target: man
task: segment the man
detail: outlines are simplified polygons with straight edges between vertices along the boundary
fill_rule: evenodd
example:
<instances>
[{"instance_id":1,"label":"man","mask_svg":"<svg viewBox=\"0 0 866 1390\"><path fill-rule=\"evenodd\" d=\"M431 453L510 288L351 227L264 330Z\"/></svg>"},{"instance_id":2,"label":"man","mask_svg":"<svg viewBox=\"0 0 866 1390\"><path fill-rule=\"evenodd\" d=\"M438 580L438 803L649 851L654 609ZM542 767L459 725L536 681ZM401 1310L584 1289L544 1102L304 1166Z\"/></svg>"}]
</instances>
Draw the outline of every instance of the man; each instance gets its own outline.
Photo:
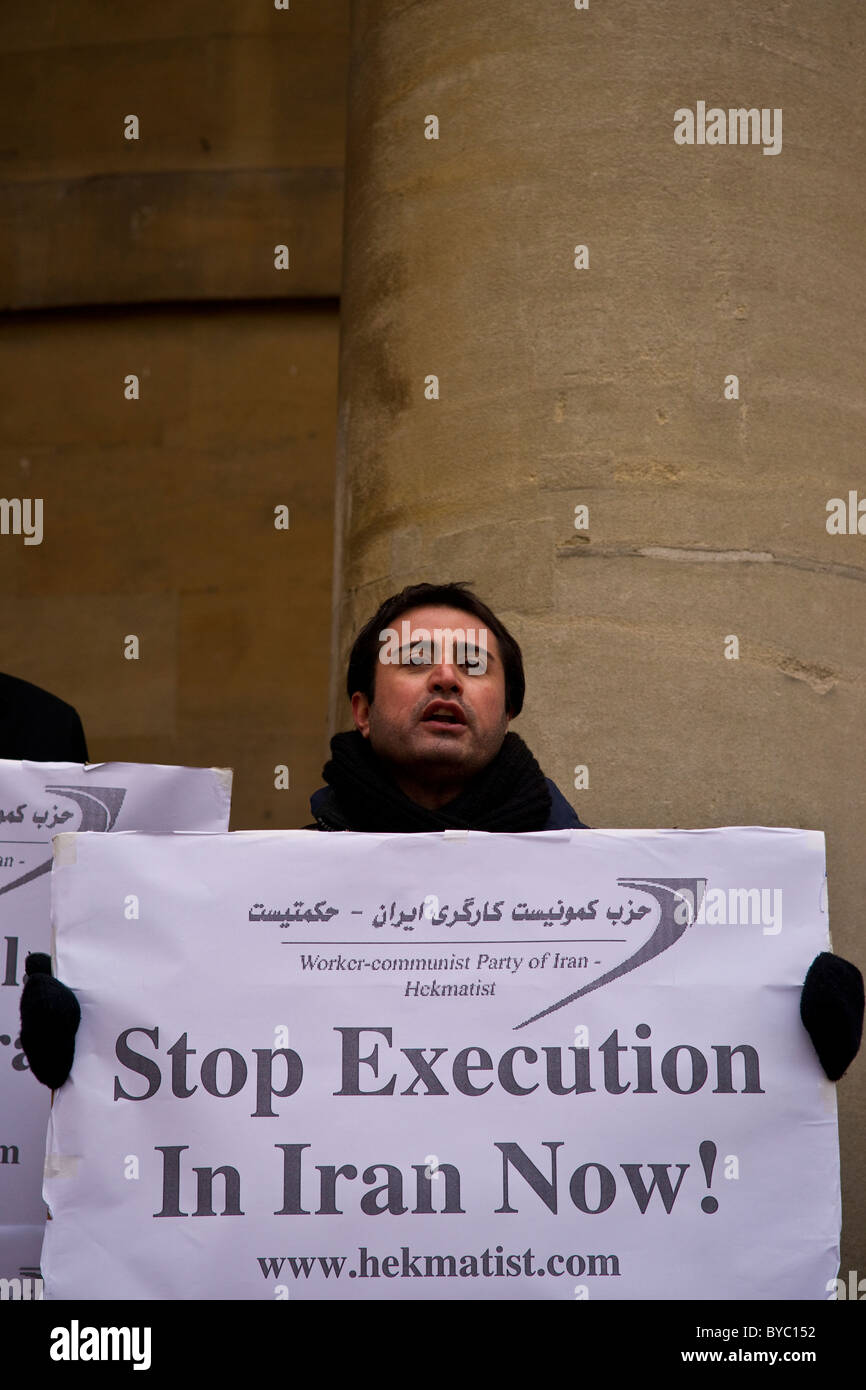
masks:
<instances>
[{"instance_id":1,"label":"man","mask_svg":"<svg viewBox=\"0 0 866 1390\"><path fill-rule=\"evenodd\" d=\"M519 645L491 610L462 584L418 584L387 599L359 633L349 659L346 684L356 730L331 739L331 758L322 771L328 785L313 794L310 805L316 822L307 829L412 832L460 828L504 832L585 827L551 779L546 779L526 744L507 726L521 711L526 686ZM858 1051L862 1035L864 1000L863 978L855 965L825 951L810 966L801 996L801 1016L830 1080L840 1078ZM432 641L411 643L412 634L466 632L468 619L481 647L457 660L454 649L437 660ZM398 629L398 661L382 660L387 644L381 635Z\"/></svg>"},{"instance_id":2,"label":"man","mask_svg":"<svg viewBox=\"0 0 866 1390\"><path fill-rule=\"evenodd\" d=\"M507 727L521 712L526 687L520 646L487 606L462 585L419 584L385 601L357 636L350 658L346 681L356 730L331 739L332 757L322 772L329 784L310 799L316 824L309 829L415 832L465 827L493 832L586 828L553 782L545 777L524 741ZM463 636L463 659L434 661L435 632L443 646L449 633L453 649ZM401 626L394 660L380 660L381 632L396 632ZM416 642L414 652L401 639L415 632L430 633L431 640Z\"/></svg>"},{"instance_id":3,"label":"man","mask_svg":"<svg viewBox=\"0 0 866 1390\"><path fill-rule=\"evenodd\" d=\"M88 762L88 753L81 721L75 709L54 695L28 682L0 672L0 758L48 762Z\"/></svg>"},{"instance_id":4,"label":"man","mask_svg":"<svg viewBox=\"0 0 866 1390\"><path fill-rule=\"evenodd\" d=\"M322 771L328 785L312 795L313 830L417 833L458 827L502 833L585 827L552 781L546 778L528 747L508 726L524 705L525 679L519 645L493 612L463 584L418 584L386 600L360 632L350 655L346 682L356 729L331 738L331 758ZM855 966L825 951L811 965L801 995L801 1016L829 1078L837 1081L857 1052L861 1041L864 1007L863 977ZM63 1083L71 1065L79 1006L72 992L45 973L49 958L27 957L28 978L22 997L22 1045L36 1077L52 1087Z\"/></svg>"}]
</instances>

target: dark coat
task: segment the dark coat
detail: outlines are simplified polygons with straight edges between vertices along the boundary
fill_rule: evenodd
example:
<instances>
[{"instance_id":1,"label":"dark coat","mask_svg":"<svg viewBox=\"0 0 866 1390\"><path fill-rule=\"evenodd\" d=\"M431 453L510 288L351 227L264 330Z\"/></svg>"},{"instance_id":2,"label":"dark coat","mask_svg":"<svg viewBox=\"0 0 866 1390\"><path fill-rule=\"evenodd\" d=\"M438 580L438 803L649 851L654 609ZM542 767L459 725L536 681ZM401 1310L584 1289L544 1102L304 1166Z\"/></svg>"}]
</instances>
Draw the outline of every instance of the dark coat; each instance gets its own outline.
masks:
<instances>
[{"instance_id":1,"label":"dark coat","mask_svg":"<svg viewBox=\"0 0 866 1390\"><path fill-rule=\"evenodd\" d=\"M54 762L88 762L88 753L81 721L74 708L57 697L33 684L0 672L0 758L19 760Z\"/></svg>"},{"instance_id":2,"label":"dark coat","mask_svg":"<svg viewBox=\"0 0 866 1390\"><path fill-rule=\"evenodd\" d=\"M336 798L331 788L326 786L313 793L310 799L311 810L315 818L315 823L302 828L315 829L325 831L351 829L338 807ZM541 829L545 831L569 828L589 828L582 823L574 810L551 779L544 778L551 796L551 813L547 823Z\"/></svg>"}]
</instances>

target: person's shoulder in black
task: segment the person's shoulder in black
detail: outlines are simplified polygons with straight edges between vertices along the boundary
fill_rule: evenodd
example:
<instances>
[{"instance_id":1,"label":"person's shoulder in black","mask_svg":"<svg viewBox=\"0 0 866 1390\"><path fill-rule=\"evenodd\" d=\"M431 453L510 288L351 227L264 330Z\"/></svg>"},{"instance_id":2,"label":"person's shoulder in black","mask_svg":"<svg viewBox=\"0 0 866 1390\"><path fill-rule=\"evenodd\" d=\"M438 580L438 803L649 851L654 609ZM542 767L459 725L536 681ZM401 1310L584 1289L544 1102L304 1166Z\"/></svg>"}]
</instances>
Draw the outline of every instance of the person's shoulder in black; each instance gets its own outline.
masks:
<instances>
[{"instance_id":1,"label":"person's shoulder in black","mask_svg":"<svg viewBox=\"0 0 866 1390\"><path fill-rule=\"evenodd\" d=\"M88 762L88 753L83 728L76 710L58 697L29 682L0 672L0 758L50 762Z\"/></svg>"}]
</instances>

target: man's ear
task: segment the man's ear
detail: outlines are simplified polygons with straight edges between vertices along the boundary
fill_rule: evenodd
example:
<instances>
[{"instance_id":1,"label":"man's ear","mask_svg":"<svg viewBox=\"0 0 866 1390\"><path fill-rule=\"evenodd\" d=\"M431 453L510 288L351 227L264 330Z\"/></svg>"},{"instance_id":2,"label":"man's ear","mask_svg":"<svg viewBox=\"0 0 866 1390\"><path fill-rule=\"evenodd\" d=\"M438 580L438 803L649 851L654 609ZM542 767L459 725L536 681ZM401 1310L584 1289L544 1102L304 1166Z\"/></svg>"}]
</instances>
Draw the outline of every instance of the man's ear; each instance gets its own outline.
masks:
<instances>
[{"instance_id":1,"label":"man's ear","mask_svg":"<svg viewBox=\"0 0 866 1390\"><path fill-rule=\"evenodd\" d=\"M357 690L352 696L352 713L356 729L361 732L363 738L369 738L370 722L370 712L371 702L363 692Z\"/></svg>"}]
</instances>

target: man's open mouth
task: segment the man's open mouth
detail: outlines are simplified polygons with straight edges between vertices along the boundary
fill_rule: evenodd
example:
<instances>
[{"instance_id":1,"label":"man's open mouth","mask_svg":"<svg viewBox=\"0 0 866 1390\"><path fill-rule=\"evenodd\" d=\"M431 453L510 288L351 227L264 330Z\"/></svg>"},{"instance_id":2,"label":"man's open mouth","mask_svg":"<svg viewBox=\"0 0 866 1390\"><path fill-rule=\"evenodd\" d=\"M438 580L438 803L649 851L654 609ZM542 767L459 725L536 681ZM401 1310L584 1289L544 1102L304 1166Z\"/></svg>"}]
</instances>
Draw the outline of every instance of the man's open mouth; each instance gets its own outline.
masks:
<instances>
[{"instance_id":1,"label":"man's open mouth","mask_svg":"<svg viewBox=\"0 0 866 1390\"><path fill-rule=\"evenodd\" d=\"M421 722L447 726L466 727L467 721L464 713L457 704L442 702L434 702L426 708L421 717Z\"/></svg>"}]
</instances>

